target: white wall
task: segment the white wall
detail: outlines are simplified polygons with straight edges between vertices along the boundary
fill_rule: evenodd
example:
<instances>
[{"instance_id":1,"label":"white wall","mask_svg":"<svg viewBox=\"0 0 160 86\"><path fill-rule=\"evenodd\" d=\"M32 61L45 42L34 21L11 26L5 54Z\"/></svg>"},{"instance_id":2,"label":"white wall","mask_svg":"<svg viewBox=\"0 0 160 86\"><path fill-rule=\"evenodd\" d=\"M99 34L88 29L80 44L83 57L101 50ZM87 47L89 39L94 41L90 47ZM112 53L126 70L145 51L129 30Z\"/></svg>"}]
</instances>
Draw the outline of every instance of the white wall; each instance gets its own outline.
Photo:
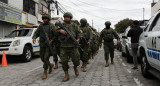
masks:
<instances>
[{"instance_id":1,"label":"white wall","mask_svg":"<svg viewBox=\"0 0 160 86\"><path fill-rule=\"evenodd\" d=\"M160 10L160 1L158 1L151 9L151 16L152 16L157 12Z\"/></svg>"},{"instance_id":2,"label":"white wall","mask_svg":"<svg viewBox=\"0 0 160 86\"><path fill-rule=\"evenodd\" d=\"M8 0L8 4L11 6L16 8L22 11L23 9L23 0Z\"/></svg>"}]
</instances>

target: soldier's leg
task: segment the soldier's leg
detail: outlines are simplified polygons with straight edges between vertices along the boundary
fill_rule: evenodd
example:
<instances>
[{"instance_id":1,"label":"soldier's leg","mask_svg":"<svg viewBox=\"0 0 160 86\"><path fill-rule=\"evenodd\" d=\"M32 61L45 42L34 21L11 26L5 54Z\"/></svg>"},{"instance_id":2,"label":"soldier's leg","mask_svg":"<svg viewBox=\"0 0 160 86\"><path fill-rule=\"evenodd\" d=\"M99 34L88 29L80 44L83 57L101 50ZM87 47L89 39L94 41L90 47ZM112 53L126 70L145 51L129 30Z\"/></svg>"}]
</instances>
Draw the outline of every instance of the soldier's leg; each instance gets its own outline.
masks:
<instances>
[{"instance_id":1,"label":"soldier's leg","mask_svg":"<svg viewBox=\"0 0 160 86\"><path fill-rule=\"evenodd\" d=\"M64 69L65 75L65 77L61 80L64 82L69 80L69 75L68 71L69 67L68 62L68 49L66 48L60 48L60 55L63 71Z\"/></svg>"},{"instance_id":2,"label":"soldier's leg","mask_svg":"<svg viewBox=\"0 0 160 86\"><path fill-rule=\"evenodd\" d=\"M114 59L114 44L115 43L111 42L110 41L109 46L110 44L109 49L111 60L111 64L114 64L113 57Z\"/></svg>"},{"instance_id":3,"label":"soldier's leg","mask_svg":"<svg viewBox=\"0 0 160 86\"><path fill-rule=\"evenodd\" d=\"M103 47L104 45L105 56L104 54L106 62L105 67L108 67L109 65L108 61L109 57L109 51L108 44L104 44Z\"/></svg>"},{"instance_id":4,"label":"soldier's leg","mask_svg":"<svg viewBox=\"0 0 160 86\"><path fill-rule=\"evenodd\" d=\"M58 67L58 55L57 57L58 53L58 50L56 46L54 46L53 49L53 59L55 63L54 69L57 69Z\"/></svg>"},{"instance_id":5,"label":"soldier's leg","mask_svg":"<svg viewBox=\"0 0 160 86\"><path fill-rule=\"evenodd\" d=\"M49 75L52 71L52 69L54 65L52 63L51 64L49 60L50 56L50 51L48 47L47 46L45 51L44 58L44 67L46 71L49 67Z\"/></svg>"},{"instance_id":6,"label":"soldier's leg","mask_svg":"<svg viewBox=\"0 0 160 86\"><path fill-rule=\"evenodd\" d=\"M88 57L89 46L87 45L82 49L84 50L83 53L82 57L83 59L83 66L82 64L83 68L83 72L86 72L87 70L87 68L86 68L88 60L89 60Z\"/></svg>"},{"instance_id":7,"label":"soldier's leg","mask_svg":"<svg viewBox=\"0 0 160 86\"><path fill-rule=\"evenodd\" d=\"M70 52L70 55L69 55L72 59L72 61L74 65L75 75L78 76L79 74L77 67L80 65L80 55L78 49L79 48L72 48Z\"/></svg>"}]
</instances>

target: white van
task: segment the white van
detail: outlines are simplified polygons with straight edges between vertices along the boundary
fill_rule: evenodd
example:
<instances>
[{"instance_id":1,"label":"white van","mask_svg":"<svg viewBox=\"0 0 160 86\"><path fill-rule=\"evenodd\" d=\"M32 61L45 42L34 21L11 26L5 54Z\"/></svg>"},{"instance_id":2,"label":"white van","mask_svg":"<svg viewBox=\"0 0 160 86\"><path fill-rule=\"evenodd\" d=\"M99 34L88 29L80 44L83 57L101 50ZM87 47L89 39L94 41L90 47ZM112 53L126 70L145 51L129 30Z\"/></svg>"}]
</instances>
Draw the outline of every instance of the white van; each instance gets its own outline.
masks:
<instances>
[{"instance_id":1,"label":"white van","mask_svg":"<svg viewBox=\"0 0 160 86\"><path fill-rule=\"evenodd\" d=\"M149 21L145 29L144 28L144 32L140 35L139 43L139 47L138 51L139 55L141 58L141 67L142 75L145 77L150 77L150 73L151 74L155 76L160 79L160 11L153 16L152 17Z\"/></svg>"}]
</instances>

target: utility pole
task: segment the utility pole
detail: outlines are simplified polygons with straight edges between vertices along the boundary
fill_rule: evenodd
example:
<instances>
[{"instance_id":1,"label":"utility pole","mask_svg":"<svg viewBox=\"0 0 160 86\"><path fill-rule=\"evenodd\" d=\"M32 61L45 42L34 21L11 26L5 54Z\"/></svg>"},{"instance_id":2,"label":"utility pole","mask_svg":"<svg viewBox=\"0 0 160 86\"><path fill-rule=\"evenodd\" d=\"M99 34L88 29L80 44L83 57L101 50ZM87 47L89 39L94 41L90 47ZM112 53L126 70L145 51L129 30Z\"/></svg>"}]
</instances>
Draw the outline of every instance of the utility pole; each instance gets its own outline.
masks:
<instances>
[{"instance_id":1,"label":"utility pole","mask_svg":"<svg viewBox=\"0 0 160 86\"><path fill-rule=\"evenodd\" d=\"M145 8L143 8L143 22L144 20L145 12Z\"/></svg>"},{"instance_id":2,"label":"utility pole","mask_svg":"<svg viewBox=\"0 0 160 86\"><path fill-rule=\"evenodd\" d=\"M93 24L94 24L92 19L92 27L93 29Z\"/></svg>"}]
</instances>

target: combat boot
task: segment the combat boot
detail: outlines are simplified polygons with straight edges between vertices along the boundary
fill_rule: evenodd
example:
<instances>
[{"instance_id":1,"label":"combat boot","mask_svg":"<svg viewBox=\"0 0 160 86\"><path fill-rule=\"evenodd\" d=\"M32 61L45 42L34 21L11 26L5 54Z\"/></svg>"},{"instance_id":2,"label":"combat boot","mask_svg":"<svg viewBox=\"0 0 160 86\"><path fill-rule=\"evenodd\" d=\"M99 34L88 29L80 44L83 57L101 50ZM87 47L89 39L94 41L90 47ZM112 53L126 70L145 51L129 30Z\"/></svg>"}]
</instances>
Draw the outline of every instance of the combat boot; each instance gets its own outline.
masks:
<instances>
[{"instance_id":1,"label":"combat boot","mask_svg":"<svg viewBox=\"0 0 160 86\"><path fill-rule=\"evenodd\" d=\"M83 67L83 72L86 72L87 70L86 65L87 67L87 63L85 63Z\"/></svg>"},{"instance_id":2,"label":"combat boot","mask_svg":"<svg viewBox=\"0 0 160 86\"><path fill-rule=\"evenodd\" d=\"M55 62L55 64L54 69L58 69L58 62Z\"/></svg>"},{"instance_id":3,"label":"combat boot","mask_svg":"<svg viewBox=\"0 0 160 86\"><path fill-rule=\"evenodd\" d=\"M114 61L112 57L111 60L111 64L114 64Z\"/></svg>"},{"instance_id":4,"label":"combat boot","mask_svg":"<svg viewBox=\"0 0 160 86\"><path fill-rule=\"evenodd\" d=\"M69 80L69 75L68 71L65 71L65 76L62 81L65 82Z\"/></svg>"},{"instance_id":5,"label":"combat boot","mask_svg":"<svg viewBox=\"0 0 160 86\"><path fill-rule=\"evenodd\" d=\"M108 67L109 65L108 60L106 60L106 64L105 67Z\"/></svg>"},{"instance_id":6,"label":"combat boot","mask_svg":"<svg viewBox=\"0 0 160 86\"><path fill-rule=\"evenodd\" d=\"M74 69L76 77L78 77L79 76L79 72L77 68L78 67L74 67Z\"/></svg>"},{"instance_id":7,"label":"combat boot","mask_svg":"<svg viewBox=\"0 0 160 86\"><path fill-rule=\"evenodd\" d=\"M47 70L44 70L44 72L42 76L42 80L45 80L47 77Z\"/></svg>"},{"instance_id":8,"label":"combat boot","mask_svg":"<svg viewBox=\"0 0 160 86\"><path fill-rule=\"evenodd\" d=\"M55 65L51 63L50 62L49 71L48 73L51 74L53 66Z\"/></svg>"},{"instance_id":9,"label":"combat boot","mask_svg":"<svg viewBox=\"0 0 160 86\"><path fill-rule=\"evenodd\" d=\"M87 64L90 64L88 60Z\"/></svg>"},{"instance_id":10,"label":"combat boot","mask_svg":"<svg viewBox=\"0 0 160 86\"><path fill-rule=\"evenodd\" d=\"M84 63L83 62L81 68L85 67L84 66Z\"/></svg>"}]
</instances>

